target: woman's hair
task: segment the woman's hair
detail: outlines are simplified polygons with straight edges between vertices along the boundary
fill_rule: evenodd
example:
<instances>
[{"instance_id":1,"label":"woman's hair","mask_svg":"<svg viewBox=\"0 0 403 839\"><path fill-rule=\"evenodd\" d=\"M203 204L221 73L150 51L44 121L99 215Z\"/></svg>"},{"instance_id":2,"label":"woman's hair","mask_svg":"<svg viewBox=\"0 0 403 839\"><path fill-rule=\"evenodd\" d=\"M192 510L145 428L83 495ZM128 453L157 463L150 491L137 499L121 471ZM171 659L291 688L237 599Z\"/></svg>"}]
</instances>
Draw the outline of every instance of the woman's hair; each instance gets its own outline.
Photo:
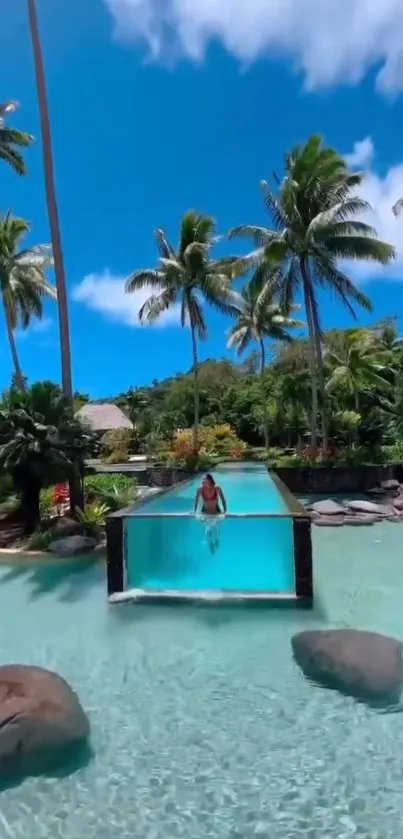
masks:
<instances>
[{"instance_id":1,"label":"woman's hair","mask_svg":"<svg viewBox=\"0 0 403 839\"><path fill-rule=\"evenodd\" d=\"M205 480L209 480L213 485L215 485L215 481L213 477L210 473L207 473L205 477Z\"/></svg>"}]
</instances>

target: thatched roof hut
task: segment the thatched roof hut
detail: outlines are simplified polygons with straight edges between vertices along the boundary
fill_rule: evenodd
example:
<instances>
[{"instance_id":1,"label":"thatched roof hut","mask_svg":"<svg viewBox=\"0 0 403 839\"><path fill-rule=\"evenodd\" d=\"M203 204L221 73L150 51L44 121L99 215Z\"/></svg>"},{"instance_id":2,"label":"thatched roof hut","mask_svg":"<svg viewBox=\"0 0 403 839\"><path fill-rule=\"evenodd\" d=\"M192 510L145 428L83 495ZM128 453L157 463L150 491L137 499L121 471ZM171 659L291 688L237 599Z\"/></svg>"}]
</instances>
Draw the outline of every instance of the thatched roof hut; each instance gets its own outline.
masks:
<instances>
[{"instance_id":1,"label":"thatched roof hut","mask_svg":"<svg viewBox=\"0 0 403 839\"><path fill-rule=\"evenodd\" d=\"M120 408L113 404L105 403L87 403L77 412L76 417L89 424L94 432L103 433L109 431L126 429L133 430L133 425Z\"/></svg>"}]
</instances>

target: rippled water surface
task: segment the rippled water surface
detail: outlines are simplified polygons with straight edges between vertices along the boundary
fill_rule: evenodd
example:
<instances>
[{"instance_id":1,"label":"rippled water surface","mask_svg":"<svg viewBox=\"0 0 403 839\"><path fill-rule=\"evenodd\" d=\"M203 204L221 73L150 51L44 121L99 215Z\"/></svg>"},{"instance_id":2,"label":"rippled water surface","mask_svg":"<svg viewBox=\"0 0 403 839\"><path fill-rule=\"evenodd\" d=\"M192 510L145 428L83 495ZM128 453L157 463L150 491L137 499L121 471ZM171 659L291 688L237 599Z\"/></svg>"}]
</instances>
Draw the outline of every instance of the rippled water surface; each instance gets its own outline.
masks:
<instances>
[{"instance_id":1,"label":"rippled water surface","mask_svg":"<svg viewBox=\"0 0 403 839\"><path fill-rule=\"evenodd\" d=\"M355 836L377 839L402 836L403 715L378 713L347 698L307 683L290 657L291 634L306 627L347 626L373 629L403 638L403 526L388 523L360 529L314 529L316 608L311 612L209 608L107 607L103 566L78 563L69 567L0 567L0 662L34 663L55 669L75 687L91 720L94 758L69 777L28 779L20 786L3 790L0 796L0 839L174 839L182 836L187 839L251 839L258 836L267 839L345 839Z\"/></svg>"}]
</instances>

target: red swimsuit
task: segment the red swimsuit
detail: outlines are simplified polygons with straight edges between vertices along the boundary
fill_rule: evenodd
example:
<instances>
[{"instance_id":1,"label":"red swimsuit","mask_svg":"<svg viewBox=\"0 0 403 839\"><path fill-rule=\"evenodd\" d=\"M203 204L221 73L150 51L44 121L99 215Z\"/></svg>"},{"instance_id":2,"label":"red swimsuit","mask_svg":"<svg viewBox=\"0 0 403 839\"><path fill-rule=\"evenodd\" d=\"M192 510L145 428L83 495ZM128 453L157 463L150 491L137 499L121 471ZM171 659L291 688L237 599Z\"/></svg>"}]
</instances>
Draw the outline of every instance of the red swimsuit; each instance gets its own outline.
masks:
<instances>
[{"instance_id":1,"label":"red swimsuit","mask_svg":"<svg viewBox=\"0 0 403 839\"><path fill-rule=\"evenodd\" d=\"M220 513L219 505L218 501L219 499L219 495L217 487L213 486L210 491L203 485L201 492L202 497L205 504L203 504L203 512L211 514ZM207 504L210 509L205 508ZM215 509L212 508L214 504Z\"/></svg>"}]
</instances>

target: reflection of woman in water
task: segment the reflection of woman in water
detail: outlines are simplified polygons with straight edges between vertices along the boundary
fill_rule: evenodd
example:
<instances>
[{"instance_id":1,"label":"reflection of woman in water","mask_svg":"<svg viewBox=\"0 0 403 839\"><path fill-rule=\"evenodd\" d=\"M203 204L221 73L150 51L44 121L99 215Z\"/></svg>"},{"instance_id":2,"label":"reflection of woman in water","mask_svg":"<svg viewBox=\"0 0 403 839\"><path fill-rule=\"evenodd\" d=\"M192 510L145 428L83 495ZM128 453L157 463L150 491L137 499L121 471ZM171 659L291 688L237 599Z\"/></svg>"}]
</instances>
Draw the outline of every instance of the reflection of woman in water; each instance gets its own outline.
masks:
<instances>
[{"instance_id":1,"label":"reflection of woman in water","mask_svg":"<svg viewBox=\"0 0 403 839\"><path fill-rule=\"evenodd\" d=\"M203 520L207 521L206 534L211 553L215 553L218 548L219 543L218 524L217 517L221 516L227 512L227 507L226 500L221 487L217 486L214 479L211 474L207 474L203 480L201 487L198 488L195 499L195 515L201 498L202 500L202 507L201 512Z\"/></svg>"}]
</instances>

